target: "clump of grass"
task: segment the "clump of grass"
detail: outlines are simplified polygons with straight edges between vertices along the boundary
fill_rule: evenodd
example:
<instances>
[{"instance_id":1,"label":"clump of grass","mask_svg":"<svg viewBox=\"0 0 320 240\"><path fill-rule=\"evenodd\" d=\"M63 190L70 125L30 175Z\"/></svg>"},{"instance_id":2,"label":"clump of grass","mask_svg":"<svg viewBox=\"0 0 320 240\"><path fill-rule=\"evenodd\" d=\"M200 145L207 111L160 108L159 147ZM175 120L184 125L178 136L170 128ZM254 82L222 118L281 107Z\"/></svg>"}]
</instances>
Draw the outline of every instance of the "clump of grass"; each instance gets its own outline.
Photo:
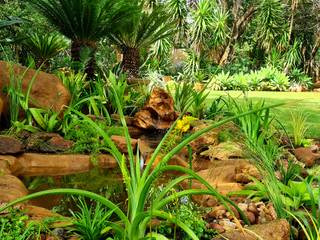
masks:
<instances>
[{"instance_id":1,"label":"clump of grass","mask_svg":"<svg viewBox=\"0 0 320 240\"><path fill-rule=\"evenodd\" d=\"M293 142L295 146L303 146L304 140L307 132L309 128L307 123L308 121L308 115L302 112L291 112L291 124L293 136Z\"/></svg>"}]
</instances>

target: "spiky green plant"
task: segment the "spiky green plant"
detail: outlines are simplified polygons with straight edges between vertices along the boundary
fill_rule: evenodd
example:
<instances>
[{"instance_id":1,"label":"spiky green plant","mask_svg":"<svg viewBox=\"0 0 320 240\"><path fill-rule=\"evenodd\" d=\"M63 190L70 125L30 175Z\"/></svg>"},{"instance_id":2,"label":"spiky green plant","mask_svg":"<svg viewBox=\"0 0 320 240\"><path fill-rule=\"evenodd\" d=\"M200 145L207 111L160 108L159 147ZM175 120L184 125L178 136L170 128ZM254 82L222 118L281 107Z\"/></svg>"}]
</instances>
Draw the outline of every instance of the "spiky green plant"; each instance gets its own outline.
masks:
<instances>
[{"instance_id":1,"label":"spiky green plant","mask_svg":"<svg viewBox=\"0 0 320 240\"><path fill-rule=\"evenodd\" d=\"M86 51L88 48L90 53L90 58L86 67L86 71L89 78L93 78L95 66L95 57L94 57L97 46L97 41L105 37L115 28L121 28L122 24L128 16L132 14L131 5L123 0L52 0L28 0L42 15L46 17L51 24L56 27L59 32L71 40L71 50L72 60L79 63L81 59L81 52Z\"/></svg>"},{"instance_id":2,"label":"spiky green plant","mask_svg":"<svg viewBox=\"0 0 320 240\"><path fill-rule=\"evenodd\" d=\"M291 115L291 123L293 135L293 142L295 146L302 146L303 142L304 138L305 140L306 133L308 130L308 125L307 123L308 117L309 116L302 112L297 111L299 112L292 112Z\"/></svg>"},{"instance_id":3,"label":"spiky green plant","mask_svg":"<svg viewBox=\"0 0 320 240\"><path fill-rule=\"evenodd\" d=\"M169 16L165 8L161 5L157 5L150 9L145 9L144 5L144 1L134 0L136 10L127 20L123 27L119 28L113 30L111 36L112 41L117 45L123 55L122 66L123 71L128 74L128 78L135 78L139 76L140 58L140 50L143 48L147 48L159 40L163 39L172 35L175 31L174 24L169 21Z\"/></svg>"},{"instance_id":4,"label":"spiky green plant","mask_svg":"<svg viewBox=\"0 0 320 240\"><path fill-rule=\"evenodd\" d=\"M73 218L73 225L70 230L78 235L81 239L90 240L100 240L105 234L109 229L105 227L108 225L108 221L112 214L112 210L107 211L99 202L96 206L89 206L85 200L79 197L77 206L80 211L78 212L71 211Z\"/></svg>"},{"instance_id":5,"label":"spiky green plant","mask_svg":"<svg viewBox=\"0 0 320 240\"><path fill-rule=\"evenodd\" d=\"M284 16L286 12L285 11L285 4L280 0L264 0L260 3L256 21L257 23L257 27L256 36L257 42L266 52L270 52L273 46L277 43L281 36L285 33L286 29L286 24Z\"/></svg>"},{"instance_id":6,"label":"spiky green plant","mask_svg":"<svg viewBox=\"0 0 320 240\"><path fill-rule=\"evenodd\" d=\"M145 237L159 236L159 234L151 233L147 234L148 225L152 219L157 218L165 219L177 225L193 239L199 238L181 221L170 213L163 211L163 207L167 204L182 196L197 195L213 195L229 209L228 203L236 208L247 223L246 218L236 204L227 198L220 194L209 184L202 178L190 169L178 166L168 165L168 161L183 148L203 134L211 130L237 118L256 112L256 110L243 113L217 122L187 137L166 153L161 154L161 150L163 145L174 128L175 128L175 123L168 131L153 153L150 159L146 164L145 168L141 167L141 157L138 150L136 156L131 145L131 140L124 115L121 108L121 103L116 91L113 87L116 81L116 77L110 73L109 80L112 83L110 87L114 92L115 100L117 104L121 123L123 127L127 145L128 157L120 152L108 134L95 123L83 114L77 113L100 134L107 146L106 150L110 152L118 163L123 179L128 197L128 208L126 212L122 211L117 205L104 197L94 193L77 189L58 189L48 190L32 194L18 199L0 208L0 212L15 204L41 196L57 194L67 194L78 195L88 197L99 202L106 207L113 210L115 221L109 222L109 226L113 231L118 239L125 239L134 240L141 239ZM152 187L159 176L168 171L178 171L185 174L181 176L169 181L158 196L154 200L152 206L146 207L147 200ZM171 195L173 188L179 185L180 183L190 179L195 179L204 185L207 189L187 189ZM156 163L160 157L160 162ZM264 109L257 109L260 111Z\"/></svg>"},{"instance_id":7,"label":"spiky green plant","mask_svg":"<svg viewBox=\"0 0 320 240\"><path fill-rule=\"evenodd\" d=\"M59 34L55 33L46 33L42 34L36 33L32 33L28 38L23 41L23 44L26 48L33 56L35 58L36 66L38 69L42 65L46 66L46 68L49 68L49 60L51 59L67 48L68 44L65 39L60 36Z\"/></svg>"}]
</instances>

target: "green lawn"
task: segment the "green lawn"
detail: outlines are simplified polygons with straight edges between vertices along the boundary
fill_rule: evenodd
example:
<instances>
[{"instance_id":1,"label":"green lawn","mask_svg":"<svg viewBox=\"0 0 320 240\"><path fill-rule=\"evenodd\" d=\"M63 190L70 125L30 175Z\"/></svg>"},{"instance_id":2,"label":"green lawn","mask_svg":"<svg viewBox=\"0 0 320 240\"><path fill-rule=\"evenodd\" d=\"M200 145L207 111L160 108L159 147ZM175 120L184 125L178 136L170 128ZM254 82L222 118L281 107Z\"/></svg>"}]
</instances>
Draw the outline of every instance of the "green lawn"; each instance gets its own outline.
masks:
<instances>
[{"instance_id":1,"label":"green lawn","mask_svg":"<svg viewBox=\"0 0 320 240\"><path fill-rule=\"evenodd\" d=\"M291 133L291 119L291 112L296 111L301 111L309 115L308 119L309 129L306 137L313 138L320 138L320 92L260 92L248 92L248 97L254 99L254 100L263 99L265 100L267 104L272 104L283 103L284 105L277 108L273 110L273 112L277 118L286 128ZM228 94L233 97L237 97L242 95L242 91L214 91L208 96L212 99L222 95L226 95Z\"/></svg>"}]
</instances>

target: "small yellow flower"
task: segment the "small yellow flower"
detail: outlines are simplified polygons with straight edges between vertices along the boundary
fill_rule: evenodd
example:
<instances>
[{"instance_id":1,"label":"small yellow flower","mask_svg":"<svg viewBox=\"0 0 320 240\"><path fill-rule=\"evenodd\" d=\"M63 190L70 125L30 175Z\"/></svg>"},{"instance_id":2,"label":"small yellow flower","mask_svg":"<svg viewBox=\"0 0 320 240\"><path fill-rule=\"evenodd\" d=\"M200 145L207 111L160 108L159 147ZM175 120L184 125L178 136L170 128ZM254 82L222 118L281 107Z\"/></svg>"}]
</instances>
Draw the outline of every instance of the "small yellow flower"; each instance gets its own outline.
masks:
<instances>
[{"instance_id":1,"label":"small yellow flower","mask_svg":"<svg viewBox=\"0 0 320 240\"><path fill-rule=\"evenodd\" d=\"M187 132L190 128L191 127L191 123L195 120L196 120L196 118L189 116L184 116L182 119L177 121L177 124L175 129L183 133Z\"/></svg>"}]
</instances>

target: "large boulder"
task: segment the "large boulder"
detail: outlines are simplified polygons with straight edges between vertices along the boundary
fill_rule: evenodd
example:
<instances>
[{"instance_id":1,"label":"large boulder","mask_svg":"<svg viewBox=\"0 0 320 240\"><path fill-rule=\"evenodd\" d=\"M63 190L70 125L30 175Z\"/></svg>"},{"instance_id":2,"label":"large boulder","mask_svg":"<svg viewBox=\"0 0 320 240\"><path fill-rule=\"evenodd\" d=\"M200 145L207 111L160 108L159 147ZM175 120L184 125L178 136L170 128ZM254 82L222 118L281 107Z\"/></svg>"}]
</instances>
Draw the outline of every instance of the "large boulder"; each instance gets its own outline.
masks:
<instances>
[{"instance_id":1,"label":"large boulder","mask_svg":"<svg viewBox=\"0 0 320 240\"><path fill-rule=\"evenodd\" d=\"M142 129L166 129L170 128L171 124L177 119L177 115L174 109L174 101L172 97L163 89L159 88L155 88L152 92L150 97L143 109L136 114L134 118L134 125Z\"/></svg>"},{"instance_id":2,"label":"large boulder","mask_svg":"<svg viewBox=\"0 0 320 240\"><path fill-rule=\"evenodd\" d=\"M63 176L67 175L87 172L94 168L96 162L97 165L104 169L112 169L118 166L116 161L112 156L107 154L99 155L96 159L92 159L90 155L72 154L45 154L25 153L18 157L11 173L17 176Z\"/></svg>"},{"instance_id":3,"label":"large boulder","mask_svg":"<svg viewBox=\"0 0 320 240\"><path fill-rule=\"evenodd\" d=\"M9 62L0 61L0 91L5 87L9 86L11 73L16 77L16 79L22 78L22 88L24 92L26 92L31 81L35 77L32 87L30 95L30 105L36 107L47 109L51 109L55 111L61 111L64 107L68 105L70 100L70 94L67 89L62 83L59 78L54 75L32 69L28 69L25 67L15 64L7 63ZM4 112L8 114L8 100L1 91L1 97L4 101Z\"/></svg>"}]
</instances>

